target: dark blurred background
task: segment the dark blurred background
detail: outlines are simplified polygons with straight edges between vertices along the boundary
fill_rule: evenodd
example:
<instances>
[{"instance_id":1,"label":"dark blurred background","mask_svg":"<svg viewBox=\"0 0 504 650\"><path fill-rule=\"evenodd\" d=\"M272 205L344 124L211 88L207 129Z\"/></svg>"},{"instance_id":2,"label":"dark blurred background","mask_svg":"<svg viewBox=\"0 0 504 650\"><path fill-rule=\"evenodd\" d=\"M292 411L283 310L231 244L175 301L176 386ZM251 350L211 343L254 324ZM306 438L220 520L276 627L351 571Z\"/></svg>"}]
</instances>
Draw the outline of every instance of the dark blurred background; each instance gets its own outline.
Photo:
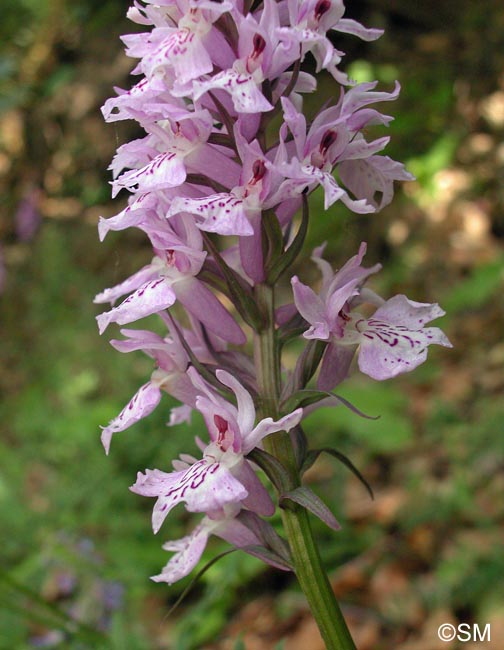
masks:
<instances>
[{"instance_id":1,"label":"dark blurred background","mask_svg":"<svg viewBox=\"0 0 504 650\"><path fill-rule=\"evenodd\" d=\"M184 535L194 519L181 510L156 538L150 530L151 501L131 494L127 488L144 467L165 467L177 453L196 449L192 440L201 422L167 430L168 397L151 417L115 437L109 459L99 443L99 427L115 416L153 369L141 355L120 355L98 336L92 299L97 292L123 279L151 258L147 240L138 232L111 233L101 245L95 229L99 215L110 216L123 208L124 197L111 204L108 166L117 145L139 135L133 124L104 125L99 108L115 86L128 87L132 61L123 56L119 35L135 30L124 18L128 3L122 0L3 0L0 27L0 360L0 649L17 650L34 647L71 648L255 650L323 648L292 577L267 569L255 559L234 553L212 566L173 616L166 615L186 583L169 587L148 581L168 559L160 543ZM332 508L344 527L337 535L314 523L325 561L360 650L502 649L504 645L504 567L503 538L504 436L503 247L504 225L504 10L500 0L424 0L360 0L347 3L347 16L386 30L384 38L369 44L337 35L335 42L347 53L346 69L359 81L378 79L385 90L398 78L403 86L401 98L383 111L395 115L387 154L406 163L418 180L399 189L393 203L376 216L355 216L336 206L323 215L319 196L314 197L306 254L324 239L336 267L353 254L361 240L369 242L367 264L381 261L385 268L372 286L386 297L401 292L418 301L439 301L448 313L441 323L455 346L453 350L431 349L428 362L412 374L382 384L356 375L340 392L379 421L364 420L342 409L318 411L308 422L314 444L332 444L351 457L375 488L375 502L345 469L323 458L306 477ZM436 636L440 623L491 624L491 642L444 643ZM327 79L320 79L321 95L307 100L308 111L337 88ZM226 547L212 541L204 558L208 559ZM318 277L303 263L304 279Z\"/></svg>"}]
</instances>

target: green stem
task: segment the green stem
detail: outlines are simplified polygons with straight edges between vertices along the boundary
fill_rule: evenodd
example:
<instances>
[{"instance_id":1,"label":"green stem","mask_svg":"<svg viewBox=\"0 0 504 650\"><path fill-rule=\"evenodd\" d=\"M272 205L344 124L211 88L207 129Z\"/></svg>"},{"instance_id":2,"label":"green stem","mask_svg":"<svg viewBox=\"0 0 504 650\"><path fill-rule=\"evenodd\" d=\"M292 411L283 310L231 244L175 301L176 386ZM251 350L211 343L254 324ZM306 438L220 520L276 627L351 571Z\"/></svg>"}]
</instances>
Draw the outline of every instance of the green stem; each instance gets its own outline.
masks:
<instances>
[{"instance_id":1,"label":"green stem","mask_svg":"<svg viewBox=\"0 0 504 650\"><path fill-rule=\"evenodd\" d=\"M306 597L326 645L327 650L357 650L349 632L323 566L319 552L313 537L307 511L298 505L292 509L282 509L282 516L285 532L288 539L297 578ZM258 407L262 417L270 416L277 420L279 416L279 408L281 381L279 351L274 323L274 288L261 283L255 287L255 295L258 306L266 319L266 324L263 329L255 334L254 351L260 402ZM264 441L265 449L279 459L290 473L293 488L299 486L300 482L294 451L288 433L281 432L268 436Z\"/></svg>"}]
</instances>

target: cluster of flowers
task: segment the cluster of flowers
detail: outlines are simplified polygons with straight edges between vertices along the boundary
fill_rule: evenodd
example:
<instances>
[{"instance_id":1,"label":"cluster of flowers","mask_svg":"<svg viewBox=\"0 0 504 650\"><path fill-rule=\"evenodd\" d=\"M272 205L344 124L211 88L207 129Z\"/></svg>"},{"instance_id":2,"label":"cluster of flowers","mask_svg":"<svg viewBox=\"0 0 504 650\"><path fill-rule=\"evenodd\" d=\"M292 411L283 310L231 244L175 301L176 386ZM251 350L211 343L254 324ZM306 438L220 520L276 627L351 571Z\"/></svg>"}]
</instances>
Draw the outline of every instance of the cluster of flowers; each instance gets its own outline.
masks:
<instances>
[{"instance_id":1,"label":"cluster of flowers","mask_svg":"<svg viewBox=\"0 0 504 650\"><path fill-rule=\"evenodd\" d=\"M261 313L254 301L254 287L262 283L273 285L298 252L301 234L293 235L293 218L302 206L307 220L307 194L322 185L326 209L339 200L355 213L373 213L391 201L394 181L412 178L400 163L380 154L389 138L367 141L362 130L369 125L387 125L393 119L368 106L397 98L399 85L390 93L375 91L376 83L353 84L338 67L343 54L335 48L328 34L342 32L373 41L382 33L345 18L342 0L144 0L130 8L128 17L149 30L123 37L128 55L140 60L133 72L142 78L130 91L120 90L103 105L106 121L135 119L147 135L119 147L112 163L114 197L123 188L131 193L127 207L113 218L99 220L99 235L136 226L148 235L155 254L151 262L124 282L99 294L94 301L114 306L97 318L101 334L111 323L124 325L158 313L166 327L166 337L147 330L122 329L125 338L111 343L120 352L141 350L156 361L152 377L101 433L107 454L112 437L154 411L164 390L183 404L171 410L170 426L188 419L193 408L202 413L208 429L208 442L196 439L203 458L182 455L169 473L155 469L138 474L133 492L156 498L152 524L156 533L171 509L182 501L188 510L205 515L191 535L163 547L175 553L156 580L171 583L188 574L200 558L210 533L244 549L267 547L272 532L262 517L272 515L276 507L247 456L273 432L295 430L303 418L303 408L295 408L275 420L268 416L256 422L257 383L245 333L261 328ZM357 349L360 370L379 380L410 370L424 361L429 343L450 344L440 329L423 326L444 313L437 305L414 303L401 294L385 302L362 284L379 266L363 268L364 245L336 274L317 248L312 257L324 277L319 294L292 277L293 303L277 310L277 328L304 330L304 338L321 341L323 352L318 380L319 391L330 391L346 377ZM303 94L316 90L316 77L300 68L309 52L318 71L327 70L339 87L339 98L324 108L308 123L302 112ZM370 319L357 312L362 302L377 307ZM177 303L186 311L184 324L177 320L171 308ZM224 249L219 251L209 232L224 236ZM286 381L283 395L305 386ZM280 114L284 117L275 138L272 119ZM270 553L267 560L275 564L275 554Z\"/></svg>"}]
</instances>

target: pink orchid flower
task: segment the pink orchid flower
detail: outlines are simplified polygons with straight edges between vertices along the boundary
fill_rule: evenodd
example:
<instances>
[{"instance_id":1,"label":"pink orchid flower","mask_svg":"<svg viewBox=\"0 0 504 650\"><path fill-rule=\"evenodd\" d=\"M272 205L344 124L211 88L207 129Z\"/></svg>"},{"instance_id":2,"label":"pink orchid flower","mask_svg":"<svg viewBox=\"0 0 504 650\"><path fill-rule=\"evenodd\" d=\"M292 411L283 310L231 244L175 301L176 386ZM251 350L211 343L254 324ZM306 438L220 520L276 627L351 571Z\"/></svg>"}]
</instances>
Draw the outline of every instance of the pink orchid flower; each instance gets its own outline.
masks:
<instances>
[{"instance_id":1,"label":"pink orchid flower","mask_svg":"<svg viewBox=\"0 0 504 650\"><path fill-rule=\"evenodd\" d=\"M380 264L367 269L360 266L367 247L363 242L357 255L352 258L336 273L332 273L327 262L320 257L321 249L316 249L314 258L322 269L324 281L319 296L294 275L292 282L295 303L299 312L310 325L304 334L304 338L328 341L318 381L319 388L330 391L347 376L351 361L358 346L358 364L361 371L375 379L382 380L410 371L425 361L429 344L436 344L451 348L449 340L438 327L424 327L426 323L445 314L439 305L414 302L399 294L385 302L373 293L362 289L361 285L369 275L379 270ZM369 302L378 307L371 318L366 318L353 309L364 302Z\"/></svg>"},{"instance_id":2,"label":"pink orchid flower","mask_svg":"<svg viewBox=\"0 0 504 650\"><path fill-rule=\"evenodd\" d=\"M195 404L204 417L210 436L211 441L204 449L201 461L187 455L174 463L175 471L168 473L158 470L146 470L145 475L139 472L135 484L129 489L144 496L158 497L153 512L153 531L157 532L170 510L183 501L190 512L205 512L211 519L214 513L220 513L227 504L237 503L260 515L271 515L274 511L274 504L245 456L253 449L259 445L264 437L278 431L288 431L300 422L302 415L302 408L275 421L269 416L255 425L256 414L252 397L231 374L223 370L217 370L217 379L234 392L237 402L237 408L229 403L203 382L192 367L187 372L200 392Z\"/></svg>"}]
</instances>

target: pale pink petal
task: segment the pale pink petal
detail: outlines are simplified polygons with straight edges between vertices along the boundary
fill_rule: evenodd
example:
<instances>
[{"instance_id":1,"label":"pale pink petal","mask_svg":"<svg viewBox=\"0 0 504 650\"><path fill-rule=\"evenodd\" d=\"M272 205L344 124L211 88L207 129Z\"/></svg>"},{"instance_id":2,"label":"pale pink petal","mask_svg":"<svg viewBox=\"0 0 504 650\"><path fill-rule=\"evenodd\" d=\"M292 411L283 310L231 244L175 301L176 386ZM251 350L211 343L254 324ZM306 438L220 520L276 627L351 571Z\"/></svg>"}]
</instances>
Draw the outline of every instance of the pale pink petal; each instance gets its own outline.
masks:
<instances>
[{"instance_id":1,"label":"pale pink petal","mask_svg":"<svg viewBox=\"0 0 504 650\"><path fill-rule=\"evenodd\" d=\"M399 325L409 327L413 329L420 329L427 323L445 315L444 310L436 303L422 303L410 300L404 294L399 294L387 300L373 315L373 318L389 321Z\"/></svg>"},{"instance_id":2,"label":"pale pink petal","mask_svg":"<svg viewBox=\"0 0 504 650\"><path fill-rule=\"evenodd\" d=\"M343 102L341 108L341 115L351 115L357 110L367 105L384 101L392 101L396 99L400 92L400 85L397 81L393 91L389 93L385 92L373 92L378 82L368 82L359 84L347 91L343 98Z\"/></svg>"},{"instance_id":3,"label":"pale pink petal","mask_svg":"<svg viewBox=\"0 0 504 650\"><path fill-rule=\"evenodd\" d=\"M386 136L368 143L363 137L357 137L345 147L343 155L345 161L356 159L368 158L379 151L383 150L390 140L390 137Z\"/></svg>"},{"instance_id":4,"label":"pale pink petal","mask_svg":"<svg viewBox=\"0 0 504 650\"><path fill-rule=\"evenodd\" d=\"M435 327L423 328L425 323L444 314L443 310L436 304L414 303L401 294L384 303L370 319L358 319L353 321L354 331L358 333L360 347L358 361L361 371L378 380L386 379L412 370L425 361L429 344L436 344L451 348L451 343L440 329ZM352 333L347 325L343 339L352 340Z\"/></svg>"},{"instance_id":5,"label":"pale pink petal","mask_svg":"<svg viewBox=\"0 0 504 650\"><path fill-rule=\"evenodd\" d=\"M330 206L334 204L339 199L343 200L346 194L344 190L339 187L334 177L330 173L321 171L321 170L313 168L313 175L324 189L324 209L328 210Z\"/></svg>"},{"instance_id":6,"label":"pale pink petal","mask_svg":"<svg viewBox=\"0 0 504 650\"><path fill-rule=\"evenodd\" d=\"M385 156L373 155L366 159L343 161L339 167L340 177L342 181L356 197L363 198L378 210L389 204L393 197L393 182L413 180L413 176L405 170L404 165ZM377 195L381 195L378 202Z\"/></svg>"},{"instance_id":7,"label":"pale pink petal","mask_svg":"<svg viewBox=\"0 0 504 650\"><path fill-rule=\"evenodd\" d=\"M329 338L330 332L325 305L319 296L309 287L301 283L296 275L291 279L291 282L296 306L300 314L312 326L304 334L304 338L315 338L325 340Z\"/></svg>"},{"instance_id":8,"label":"pale pink petal","mask_svg":"<svg viewBox=\"0 0 504 650\"><path fill-rule=\"evenodd\" d=\"M238 412L237 415L237 421L240 432L244 435L253 429L256 413L253 400L250 394L233 375L223 369L217 369L216 375L220 382L229 388L231 388L236 395Z\"/></svg>"},{"instance_id":9,"label":"pale pink petal","mask_svg":"<svg viewBox=\"0 0 504 650\"><path fill-rule=\"evenodd\" d=\"M194 531L189 535L179 540L167 543L162 546L164 550L176 552L159 574L150 578L155 582L165 582L170 585L188 575L198 563L206 546L209 534L209 527L202 524L196 527Z\"/></svg>"},{"instance_id":10,"label":"pale pink petal","mask_svg":"<svg viewBox=\"0 0 504 650\"><path fill-rule=\"evenodd\" d=\"M366 28L356 21L355 20L342 18L338 22L334 27L335 30L341 32L357 36L358 37L365 41L373 41L379 38L383 35L384 31L385 30L373 28Z\"/></svg>"},{"instance_id":11,"label":"pale pink petal","mask_svg":"<svg viewBox=\"0 0 504 650\"><path fill-rule=\"evenodd\" d=\"M138 226L145 220L146 216L144 210L137 210L133 211L129 206L126 209L114 217L106 219L100 216L99 219L98 228L100 241L103 241L107 233L112 230L121 230Z\"/></svg>"},{"instance_id":12,"label":"pale pink petal","mask_svg":"<svg viewBox=\"0 0 504 650\"><path fill-rule=\"evenodd\" d=\"M134 291L146 283L158 276L158 271L151 263L141 269L133 275L128 278L123 282L111 288L107 288L96 296L93 301L96 304L109 303L113 304L118 298Z\"/></svg>"},{"instance_id":13,"label":"pale pink petal","mask_svg":"<svg viewBox=\"0 0 504 650\"><path fill-rule=\"evenodd\" d=\"M258 424L248 435L244 436L242 449L244 456L248 453L260 443L263 438L272 433L279 431L289 431L301 421L304 410L300 408L276 421L269 417L259 422Z\"/></svg>"},{"instance_id":14,"label":"pale pink petal","mask_svg":"<svg viewBox=\"0 0 504 650\"><path fill-rule=\"evenodd\" d=\"M165 67L172 67L177 81L184 84L202 75L212 72L213 65L210 57L198 34L188 29L181 29L173 32L155 51L143 58L142 67L146 76L150 78L157 74L162 74Z\"/></svg>"},{"instance_id":15,"label":"pale pink petal","mask_svg":"<svg viewBox=\"0 0 504 650\"><path fill-rule=\"evenodd\" d=\"M178 197L173 201L167 216L169 217L180 212L185 212L196 216L196 225L202 230L209 232L215 232L222 235L248 236L254 233L245 213L243 200L231 194L222 193L194 199Z\"/></svg>"},{"instance_id":16,"label":"pale pink petal","mask_svg":"<svg viewBox=\"0 0 504 650\"><path fill-rule=\"evenodd\" d=\"M332 61L334 49L329 39L323 34L308 28L301 29L293 27L282 27L276 30L279 40L283 43L283 47L292 51L293 53L297 51L299 58L299 48L302 47L303 55L307 52L312 52L317 62L317 72L324 68Z\"/></svg>"},{"instance_id":17,"label":"pale pink petal","mask_svg":"<svg viewBox=\"0 0 504 650\"><path fill-rule=\"evenodd\" d=\"M188 154L186 158L186 165L192 171L206 175L211 169L211 178L227 188L231 189L239 184L242 167L228 155L219 150L213 145L203 142L195 151Z\"/></svg>"},{"instance_id":18,"label":"pale pink petal","mask_svg":"<svg viewBox=\"0 0 504 650\"><path fill-rule=\"evenodd\" d=\"M323 278L323 287L327 287L331 282L334 277L334 273L332 267L322 256L326 246L328 242L324 242L323 244L315 248L313 251L311 258L318 266Z\"/></svg>"},{"instance_id":19,"label":"pale pink petal","mask_svg":"<svg viewBox=\"0 0 504 650\"><path fill-rule=\"evenodd\" d=\"M121 189L125 188L133 192L148 192L170 188L177 187L186 181L186 172L184 163L182 157L178 154L174 152L165 152L157 156L145 166L137 170L133 170L123 173L118 179L113 182L113 191L112 195L113 199Z\"/></svg>"},{"instance_id":20,"label":"pale pink petal","mask_svg":"<svg viewBox=\"0 0 504 650\"><path fill-rule=\"evenodd\" d=\"M162 337L155 333L148 330L141 330L124 328L120 330L122 335L127 337L126 339L112 340L109 343L117 350L124 353L139 350L143 350L147 353L155 348L160 349L167 348L168 344Z\"/></svg>"},{"instance_id":21,"label":"pale pink petal","mask_svg":"<svg viewBox=\"0 0 504 650\"><path fill-rule=\"evenodd\" d=\"M109 453L111 439L113 434L125 430L141 419L149 415L157 406L161 398L161 392L159 387L150 382L142 386L120 413L117 417L112 420L103 430L101 436L101 440L107 454Z\"/></svg>"},{"instance_id":22,"label":"pale pink petal","mask_svg":"<svg viewBox=\"0 0 504 650\"><path fill-rule=\"evenodd\" d=\"M135 112L142 108L143 103L154 98L158 95L166 90L164 85L161 80L157 79L151 80L144 78L127 92L117 88L118 96L107 100L101 109L105 121L110 122L134 118L131 109Z\"/></svg>"},{"instance_id":23,"label":"pale pink petal","mask_svg":"<svg viewBox=\"0 0 504 650\"><path fill-rule=\"evenodd\" d=\"M107 233L111 230L116 231L123 230L130 227L134 227L138 226L146 220L149 212L157 207L158 203L158 199L152 194L145 194L137 197L123 210L113 217L107 219L100 216L98 226L100 241L103 241Z\"/></svg>"},{"instance_id":24,"label":"pale pink petal","mask_svg":"<svg viewBox=\"0 0 504 650\"><path fill-rule=\"evenodd\" d=\"M99 327L100 334L103 333L110 323L114 322L121 325L129 323L158 312L171 306L176 300L176 295L168 282L162 276L147 282L134 292L119 305L110 311L99 315L96 317Z\"/></svg>"},{"instance_id":25,"label":"pale pink petal","mask_svg":"<svg viewBox=\"0 0 504 650\"><path fill-rule=\"evenodd\" d=\"M239 73L230 69L217 74L207 81L193 81L194 99L198 100L203 94L211 90L217 89L221 89L229 94L233 102L234 109L239 113L247 113L266 112L272 110L273 106L269 103L259 89L255 80L251 75Z\"/></svg>"},{"instance_id":26,"label":"pale pink petal","mask_svg":"<svg viewBox=\"0 0 504 650\"><path fill-rule=\"evenodd\" d=\"M187 510L194 512L209 512L221 510L227 503L237 503L245 499L248 493L241 483L222 465L218 463L209 463L205 458L193 464L185 471L166 473L156 470L152 472L148 470L145 475L138 474L136 483L130 489L135 493L146 496L159 496L154 508L152 519L154 533L158 532L164 520L173 507L180 503L185 502Z\"/></svg>"},{"instance_id":27,"label":"pale pink petal","mask_svg":"<svg viewBox=\"0 0 504 650\"><path fill-rule=\"evenodd\" d=\"M261 544L261 538L241 522L235 518L229 518L218 522L213 531L213 534L223 539L237 548L242 548L248 546Z\"/></svg>"}]
</instances>

